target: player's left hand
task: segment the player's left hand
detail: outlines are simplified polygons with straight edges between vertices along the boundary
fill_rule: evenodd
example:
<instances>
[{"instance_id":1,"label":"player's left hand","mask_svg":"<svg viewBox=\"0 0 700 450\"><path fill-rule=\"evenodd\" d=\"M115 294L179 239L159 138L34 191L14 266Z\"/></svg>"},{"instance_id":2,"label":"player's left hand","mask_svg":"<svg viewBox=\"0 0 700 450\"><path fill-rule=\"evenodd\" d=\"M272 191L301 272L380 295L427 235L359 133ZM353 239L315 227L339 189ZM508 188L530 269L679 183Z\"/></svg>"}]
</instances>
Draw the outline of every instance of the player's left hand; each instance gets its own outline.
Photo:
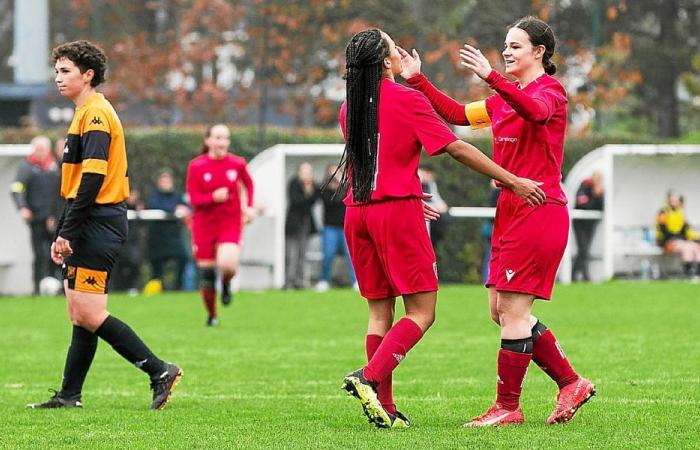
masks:
<instances>
[{"instance_id":1,"label":"player's left hand","mask_svg":"<svg viewBox=\"0 0 700 450\"><path fill-rule=\"evenodd\" d=\"M465 44L463 49L459 49L460 63L461 65L470 69L478 76L482 79L486 79L491 72L492 68L487 58L482 54L480 50L468 44Z\"/></svg>"},{"instance_id":2,"label":"player's left hand","mask_svg":"<svg viewBox=\"0 0 700 450\"><path fill-rule=\"evenodd\" d=\"M509 188L512 191L524 201L528 206L538 206L544 204L546 197L546 195L540 187L543 183L534 181L526 178L518 177L515 181Z\"/></svg>"},{"instance_id":3,"label":"player's left hand","mask_svg":"<svg viewBox=\"0 0 700 450\"><path fill-rule=\"evenodd\" d=\"M54 243L52 247L55 247L55 252L59 255L64 258L73 254L73 251L68 240L59 236ZM53 250L52 253L53 255Z\"/></svg>"},{"instance_id":4,"label":"player's left hand","mask_svg":"<svg viewBox=\"0 0 700 450\"><path fill-rule=\"evenodd\" d=\"M425 201L425 199L428 199L432 197L432 195L424 192L423 195L423 211L424 217L426 221L437 221L440 217L440 212Z\"/></svg>"},{"instance_id":5,"label":"player's left hand","mask_svg":"<svg viewBox=\"0 0 700 450\"><path fill-rule=\"evenodd\" d=\"M243 212L243 222L244 224L248 224L253 221L256 215L256 211L254 208L246 207Z\"/></svg>"},{"instance_id":6,"label":"player's left hand","mask_svg":"<svg viewBox=\"0 0 700 450\"><path fill-rule=\"evenodd\" d=\"M397 50L401 56L401 60L402 70L400 74L401 77L406 80L415 76L419 75L421 72L421 60L419 55L417 51L413 49L411 54L401 47L397 46Z\"/></svg>"},{"instance_id":7,"label":"player's left hand","mask_svg":"<svg viewBox=\"0 0 700 450\"><path fill-rule=\"evenodd\" d=\"M54 263L58 265L62 265L64 263L64 259L62 255L59 254L56 250L56 244L54 241L51 245L50 251L50 255L51 259Z\"/></svg>"}]
</instances>

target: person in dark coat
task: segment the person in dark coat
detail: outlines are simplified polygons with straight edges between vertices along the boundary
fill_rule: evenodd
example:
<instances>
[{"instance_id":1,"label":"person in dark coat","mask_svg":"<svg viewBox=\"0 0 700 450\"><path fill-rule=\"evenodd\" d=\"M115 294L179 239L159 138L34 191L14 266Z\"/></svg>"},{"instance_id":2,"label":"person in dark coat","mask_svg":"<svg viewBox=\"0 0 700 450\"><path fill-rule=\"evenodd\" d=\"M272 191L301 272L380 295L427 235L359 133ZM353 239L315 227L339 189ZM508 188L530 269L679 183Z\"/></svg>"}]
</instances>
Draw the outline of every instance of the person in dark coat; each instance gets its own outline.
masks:
<instances>
[{"instance_id":1,"label":"person in dark coat","mask_svg":"<svg viewBox=\"0 0 700 450\"><path fill-rule=\"evenodd\" d=\"M308 162L302 162L298 167L296 176L290 180L288 187L288 205L285 224L286 253L285 289L298 289L303 287L304 281L304 263L309 237L318 232L312 214L312 206L320 197L319 187L313 181L313 166Z\"/></svg>"},{"instance_id":2,"label":"person in dark coat","mask_svg":"<svg viewBox=\"0 0 700 450\"><path fill-rule=\"evenodd\" d=\"M152 271L152 278L162 280L164 276L165 264L171 260L176 262L176 274L173 289L182 290L184 272L188 261L187 253L184 245L182 224L179 218L188 210L181 193L175 190L172 170L164 169L159 172L156 188L150 193L146 208L162 210L171 215L168 219L153 221L148 225L148 241L149 259Z\"/></svg>"},{"instance_id":3,"label":"person in dark coat","mask_svg":"<svg viewBox=\"0 0 700 450\"><path fill-rule=\"evenodd\" d=\"M14 181L11 186L11 194L22 219L26 222L30 229L31 240L33 255L33 295L39 295L39 284L41 279L48 276L55 276L55 269L50 257L50 249L56 224L56 218L55 213L60 195L60 177L57 166L52 154L52 145L50 139L44 136L38 136L31 140L32 152L20 165Z\"/></svg>"},{"instance_id":4,"label":"person in dark coat","mask_svg":"<svg viewBox=\"0 0 700 450\"><path fill-rule=\"evenodd\" d=\"M577 244L578 251L573 265L572 274L573 280L590 281L589 267L590 253L590 249L593 238L598 222L597 220L575 220L573 223L573 229ZM591 177L584 180L579 187L577 192L575 205L576 209L593 210L603 211L604 201L604 192L602 174L596 171Z\"/></svg>"}]
</instances>

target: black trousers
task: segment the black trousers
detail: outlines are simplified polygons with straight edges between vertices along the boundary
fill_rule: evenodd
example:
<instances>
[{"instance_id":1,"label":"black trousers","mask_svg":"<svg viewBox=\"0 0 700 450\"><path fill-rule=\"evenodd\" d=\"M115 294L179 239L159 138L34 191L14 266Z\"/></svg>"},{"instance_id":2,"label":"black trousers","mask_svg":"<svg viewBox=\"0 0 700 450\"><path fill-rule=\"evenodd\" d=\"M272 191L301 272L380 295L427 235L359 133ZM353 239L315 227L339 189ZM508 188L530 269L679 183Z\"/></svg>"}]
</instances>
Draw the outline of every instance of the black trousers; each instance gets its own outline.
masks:
<instances>
[{"instance_id":1,"label":"black trousers","mask_svg":"<svg viewBox=\"0 0 700 450\"><path fill-rule=\"evenodd\" d=\"M585 220L579 220L573 222L574 230L574 234L576 239L578 251L573 266L572 277L575 282L579 277L586 281L590 281L589 267L590 255L590 249L597 224L597 221Z\"/></svg>"},{"instance_id":2,"label":"black trousers","mask_svg":"<svg viewBox=\"0 0 700 450\"><path fill-rule=\"evenodd\" d=\"M46 219L33 221L29 224L30 228L31 240L33 256L33 278L34 294L39 294L39 284L41 279L48 276L56 276L56 267L51 260L50 251L53 235L47 230L46 223Z\"/></svg>"}]
</instances>

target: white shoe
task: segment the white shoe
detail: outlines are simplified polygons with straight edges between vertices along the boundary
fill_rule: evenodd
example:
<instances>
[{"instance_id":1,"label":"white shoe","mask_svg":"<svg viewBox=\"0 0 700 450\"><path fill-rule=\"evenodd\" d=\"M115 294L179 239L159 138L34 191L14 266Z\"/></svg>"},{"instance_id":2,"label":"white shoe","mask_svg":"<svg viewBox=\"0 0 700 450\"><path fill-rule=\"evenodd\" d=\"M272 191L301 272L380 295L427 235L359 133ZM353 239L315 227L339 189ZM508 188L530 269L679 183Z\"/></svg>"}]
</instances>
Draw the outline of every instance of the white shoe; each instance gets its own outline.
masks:
<instances>
[{"instance_id":1,"label":"white shoe","mask_svg":"<svg viewBox=\"0 0 700 450\"><path fill-rule=\"evenodd\" d=\"M321 293L326 292L328 291L330 287L328 282L324 280L322 280L317 283L315 287L315 291Z\"/></svg>"}]
</instances>

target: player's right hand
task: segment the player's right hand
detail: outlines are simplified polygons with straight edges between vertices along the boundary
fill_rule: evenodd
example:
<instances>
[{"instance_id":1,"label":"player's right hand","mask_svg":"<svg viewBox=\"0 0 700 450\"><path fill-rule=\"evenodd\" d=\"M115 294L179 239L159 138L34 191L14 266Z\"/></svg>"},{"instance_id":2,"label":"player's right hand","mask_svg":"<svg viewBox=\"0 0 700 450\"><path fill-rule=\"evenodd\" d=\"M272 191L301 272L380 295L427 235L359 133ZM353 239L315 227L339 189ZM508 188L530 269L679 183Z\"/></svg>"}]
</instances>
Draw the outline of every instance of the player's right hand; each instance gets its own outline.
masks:
<instances>
[{"instance_id":1,"label":"player's right hand","mask_svg":"<svg viewBox=\"0 0 700 450\"><path fill-rule=\"evenodd\" d=\"M417 51L413 49L411 55L404 49L398 46L397 45L397 49L401 57L402 71L400 74L401 77L406 80L415 76L419 75L421 72L421 62L420 57Z\"/></svg>"},{"instance_id":2,"label":"player's right hand","mask_svg":"<svg viewBox=\"0 0 700 450\"><path fill-rule=\"evenodd\" d=\"M222 187L213 191L212 196L213 201L217 203L219 203L226 202L229 198L229 191L227 187Z\"/></svg>"},{"instance_id":3,"label":"player's right hand","mask_svg":"<svg viewBox=\"0 0 700 450\"><path fill-rule=\"evenodd\" d=\"M539 187L544 183L538 182L525 178L518 177L510 188L510 190L520 197L524 202L530 206L538 206L544 204L546 197L546 193Z\"/></svg>"},{"instance_id":4,"label":"player's right hand","mask_svg":"<svg viewBox=\"0 0 700 450\"><path fill-rule=\"evenodd\" d=\"M50 251L51 258L54 263L58 265L62 265L64 261L64 259L62 255L57 252L56 247L56 243L52 242L51 246Z\"/></svg>"}]
</instances>

